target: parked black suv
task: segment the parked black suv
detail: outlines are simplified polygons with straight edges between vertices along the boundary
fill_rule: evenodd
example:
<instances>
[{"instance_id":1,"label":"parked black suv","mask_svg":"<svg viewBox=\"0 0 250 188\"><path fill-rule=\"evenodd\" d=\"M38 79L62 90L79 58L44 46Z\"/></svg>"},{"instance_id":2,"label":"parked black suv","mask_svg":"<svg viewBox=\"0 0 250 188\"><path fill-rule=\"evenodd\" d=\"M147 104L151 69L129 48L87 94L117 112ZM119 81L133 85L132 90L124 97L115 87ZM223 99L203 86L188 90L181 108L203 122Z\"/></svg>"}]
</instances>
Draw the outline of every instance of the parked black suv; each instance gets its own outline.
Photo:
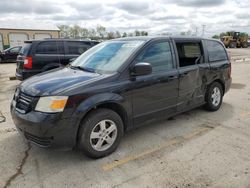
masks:
<instances>
[{"instance_id":1,"label":"parked black suv","mask_svg":"<svg viewBox=\"0 0 250 188\"><path fill-rule=\"evenodd\" d=\"M124 132L152 120L165 119L180 113L202 105L212 112L220 108L224 94L228 91L231 83L231 64L226 50L221 42L216 40L195 38L142 37L116 39L101 43L85 52L67 67L51 71L46 74L35 76L23 82L16 90L11 106L12 117L19 131L30 141L44 147L72 147L76 146L84 151L88 156L96 158L106 156L116 149Z\"/></svg>"},{"instance_id":2,"label":"parked black suv","mask_svg":"<svg viewBox=\"0 0 250 188\"><path fill-rule=\"evenodd\" d=\"M43 72L63 66L67 65L72 59L76 58L90 48L99 43L96 41L85 40L65 39L45 39L41 40L26 41L22 49L21 48L20 54L17 58L17 62L16 75L17 79L22 80L26 79L36 74Z\"/></svg>"},{"instance_id":3,"label":"parked black suv","mask_svg":"<svg viewBox=\"0 0 250 188\"><path fill-rule=\"evenodd\" d=\"M11 47L7 49L6 49L3 51L1 52L0 50L0 63L3 62L16 62L17 57L22 47L23 46L13 46L15 47Z\"/></svg>"}]
</instances>

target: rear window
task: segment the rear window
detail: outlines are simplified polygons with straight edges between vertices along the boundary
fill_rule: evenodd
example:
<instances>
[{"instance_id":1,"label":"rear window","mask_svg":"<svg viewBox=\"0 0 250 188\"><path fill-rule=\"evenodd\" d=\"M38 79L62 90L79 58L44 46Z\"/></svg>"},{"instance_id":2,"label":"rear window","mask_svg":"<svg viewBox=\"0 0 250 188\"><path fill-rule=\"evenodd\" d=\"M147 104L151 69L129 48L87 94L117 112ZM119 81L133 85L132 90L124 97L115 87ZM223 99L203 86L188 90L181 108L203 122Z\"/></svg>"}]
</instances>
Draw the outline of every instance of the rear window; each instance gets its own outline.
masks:
<instances>
[{"instance_id":1,"label":"rear window","mask_svg":"<svg viewBox=\"0 0 250 188\"><path fill-rule=\"evenodd\" d=\"M21 54L19 55L22 55L27 56L31 47L32 43L24 43L24 44L21 49L19 53Z\"/></svg>"},{"instance_id":2,"label":"rear window","mask_svg":"<svg viewBox=\"0 0 250 188\"><path fill-rule=\"evenodd\" d=\"M68 50L68 54L70 54L79 55L83 53L91 47L90 42L81 42L73 41L69 41L68 43L67 41Z\"/></svg>"},{"instance_id":3,"label":"rear window","mask_svg":"<svg viewBox=\"0 0 250 188\"><path fill-rule=\"evenodd\" d=\"M36 54L62 54L64 53L63 48L63 43L58 41L54 42L53 41L51 42L42 42L39 44L38 45L36 49Z\"/></svg>"},{"instance_id":4,"label":"rear window","mask_svg":"<svg viewBox=\"0 0 250 188\"><path fill-rule=\"evenodd\" d=\"M228 59L227 56L226 51L223 45L220 43L216 41L206 41L206 44L208 52L209 60L210 62L226 60Z\"/></svg>"}]
</instances>

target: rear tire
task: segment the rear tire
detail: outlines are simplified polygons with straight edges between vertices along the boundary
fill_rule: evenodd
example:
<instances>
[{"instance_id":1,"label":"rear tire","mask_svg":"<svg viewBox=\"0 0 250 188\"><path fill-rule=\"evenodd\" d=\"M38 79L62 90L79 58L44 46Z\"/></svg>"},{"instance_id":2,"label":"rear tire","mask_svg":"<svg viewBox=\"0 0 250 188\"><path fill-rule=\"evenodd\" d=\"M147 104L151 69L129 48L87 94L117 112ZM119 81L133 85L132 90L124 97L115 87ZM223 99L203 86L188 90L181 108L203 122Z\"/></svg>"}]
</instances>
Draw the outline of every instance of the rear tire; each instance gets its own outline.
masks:
<instances>
[{"instance_id":1,"label":"rear tire","mask_svg":"<svg viewBox=\"0 0 250 188\"><path fill-rule=\"evenodd\" d=\"M248 48L248 43L247 42L243 42L242 44L242 48Z\"/></svg>"},{"instance_id":2,"label":"rear tire","mask_svg":"<svg viewBox=\"0 0 250 188\"><path fill-rule=\"evenodd\" d=\"M86 155L92 158L99 158L104 157L110 154L116 150L121 140L124 131L123 126L123 122L119 115L115 112L111 110L102 108L103 109L98 109L91 112L83 121L80 128L78 136L78 148L82 150Z\"/></svg>"},{"instance_id":3,"label":"rear tire","mask_svg":"<svg viewBox=\"0 0 250 188\"><path fill-rule=\"evenodd\" d=\"M221 84L217 82L213 82L212 84L208 86L206 96L205 98L206 102L205 108L210 111L217 111L220 107L222 103L223 97L223 93L222 86Z\"/></svg>"},{"instance_id":4,"label":"rear tire","mask_svg":"<svg viewBox=\"0 0 250 188\"><path fill-rule=\"evenodd\" d=\"M229 44L229 48L236 48L237 46L236 42L232 42Z\"/></svg>"}]
</instances>

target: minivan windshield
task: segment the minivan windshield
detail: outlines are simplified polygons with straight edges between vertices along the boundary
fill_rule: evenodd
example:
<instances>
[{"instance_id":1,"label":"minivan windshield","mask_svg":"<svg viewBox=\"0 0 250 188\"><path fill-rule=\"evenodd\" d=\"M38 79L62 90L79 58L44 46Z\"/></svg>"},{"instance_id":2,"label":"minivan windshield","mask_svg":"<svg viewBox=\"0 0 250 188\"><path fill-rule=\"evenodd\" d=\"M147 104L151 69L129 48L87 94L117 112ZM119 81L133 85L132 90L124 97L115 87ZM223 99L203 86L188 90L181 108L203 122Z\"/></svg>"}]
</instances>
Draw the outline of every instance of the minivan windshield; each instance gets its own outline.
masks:
<instances>
[{"instance_id":1,"label":"minivan windshield","mask_svg":"<svg viewBox=\"0 0 250 188\"><path fill-rule=\"evenodd\" d=\"M88 50L80 56L73 62L72 62L70 66L82 68L80 69L84 70L91 70L94 72L100 72L98 71L109 73L116 72L129 57L136 49L144 43L144 41L106 41L108 42L103 42Z\"/></svg>"}]
</instances>

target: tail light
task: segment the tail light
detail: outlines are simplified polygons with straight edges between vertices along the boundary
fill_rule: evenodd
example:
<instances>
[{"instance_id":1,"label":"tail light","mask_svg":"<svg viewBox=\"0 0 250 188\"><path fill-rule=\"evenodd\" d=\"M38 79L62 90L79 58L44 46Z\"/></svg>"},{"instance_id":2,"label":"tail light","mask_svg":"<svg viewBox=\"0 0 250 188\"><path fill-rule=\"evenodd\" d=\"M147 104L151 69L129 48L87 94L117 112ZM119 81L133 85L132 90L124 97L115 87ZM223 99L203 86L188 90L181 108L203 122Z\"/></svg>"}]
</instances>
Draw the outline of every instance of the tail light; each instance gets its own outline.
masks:
<instances>
[{"instance_id":1,"label":"tail light","mask_svg":"<svg viewBox=\"0 0 250 188\"><path fill-rule=\"evenodd\" d=\"M32 57L26 57L24 60L24 68L27 69L32 69Z\"/></svg>"},{"instance_id":2,"label":"tail light","mask_svg":"<svg viewBox=\"0 0 250 188\"><path fill-rule=\"evenodd\" d=\"M230 79L231 77L231 73L232 69L231 62L231 55L229 51L228 54L229 60L229 64L228 75Z\"/></svg>"}]
</instances>

